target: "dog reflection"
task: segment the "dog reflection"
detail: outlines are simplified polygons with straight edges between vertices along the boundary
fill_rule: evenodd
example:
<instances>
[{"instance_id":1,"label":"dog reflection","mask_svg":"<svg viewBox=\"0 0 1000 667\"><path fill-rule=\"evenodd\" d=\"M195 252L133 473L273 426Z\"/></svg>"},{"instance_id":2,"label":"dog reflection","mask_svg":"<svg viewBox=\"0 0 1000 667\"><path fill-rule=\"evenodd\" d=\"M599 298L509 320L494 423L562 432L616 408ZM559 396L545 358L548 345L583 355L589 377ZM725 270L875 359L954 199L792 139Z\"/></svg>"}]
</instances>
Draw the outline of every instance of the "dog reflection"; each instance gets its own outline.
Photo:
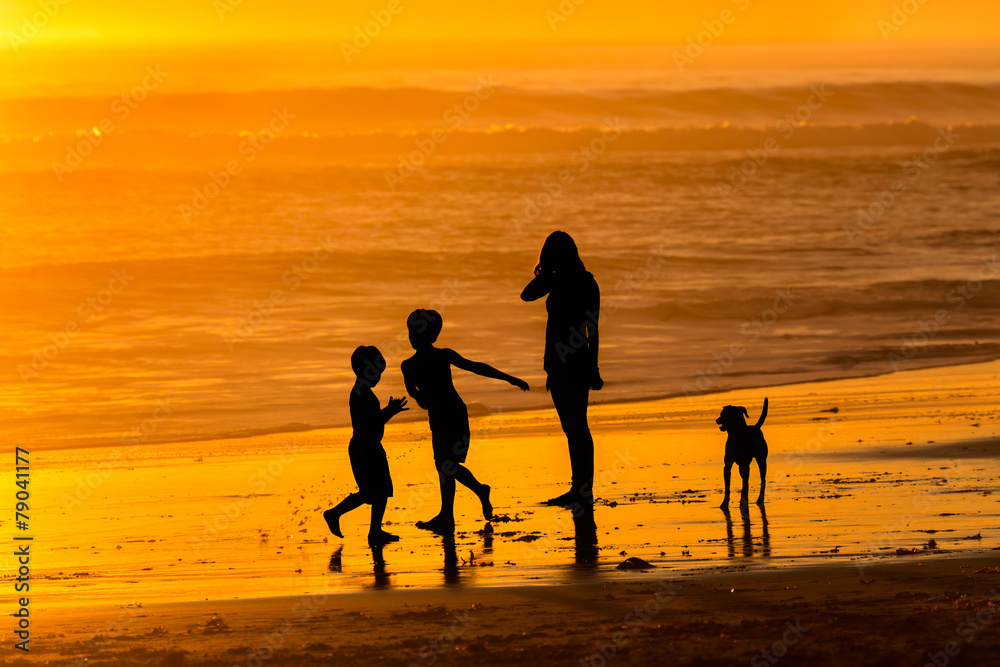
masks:
<instances>
[{"instance_id":1,"label":"dog reflection","mask_svg":"<svg viewBox=\"0 0 1000 667\"><path fill-rule=\"evenodd\" d=\"M755 552L749 507L741 507L742 531L741 539L742 557L751 558ZM737 558L737 540L735 536L734 523L728 509L722 508L726 519L727 531L728 558ZM760 553L762 557L771 557L771 550L768 521L765 510L761 507L761 544Z\"/></svg>"}]
</instances>

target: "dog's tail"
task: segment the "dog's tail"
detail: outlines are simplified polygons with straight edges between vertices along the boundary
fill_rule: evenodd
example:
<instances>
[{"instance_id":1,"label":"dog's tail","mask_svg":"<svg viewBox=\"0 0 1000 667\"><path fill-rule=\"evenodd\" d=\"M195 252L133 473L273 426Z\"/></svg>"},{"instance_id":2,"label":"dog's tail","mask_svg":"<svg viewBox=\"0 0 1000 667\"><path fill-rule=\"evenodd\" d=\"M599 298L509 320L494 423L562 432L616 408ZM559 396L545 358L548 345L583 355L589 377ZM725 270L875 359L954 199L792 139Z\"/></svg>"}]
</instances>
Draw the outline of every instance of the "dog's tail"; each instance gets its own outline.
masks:
<instances>
[{"instance_id":1,"label":"dog's tail","mask_svg":"<svg viewBox=\"0 0 1000 667\"><path fill-rule=\"evenodd\" d=\"M765 397L761 414L756 425L757 428L760 428L763 424L766 418L767 414L768 403L768 399Z\"/></svg>"}]
</instances>

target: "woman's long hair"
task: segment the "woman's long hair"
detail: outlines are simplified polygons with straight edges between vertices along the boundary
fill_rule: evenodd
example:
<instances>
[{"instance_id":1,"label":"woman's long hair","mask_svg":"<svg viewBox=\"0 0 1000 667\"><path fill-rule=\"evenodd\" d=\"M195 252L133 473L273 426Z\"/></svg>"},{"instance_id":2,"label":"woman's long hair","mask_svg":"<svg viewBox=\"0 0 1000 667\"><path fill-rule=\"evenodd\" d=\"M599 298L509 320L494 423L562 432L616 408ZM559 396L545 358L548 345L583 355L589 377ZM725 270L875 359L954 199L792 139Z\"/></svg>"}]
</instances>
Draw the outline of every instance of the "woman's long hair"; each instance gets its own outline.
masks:
<instances>
[{"instance_id":1,"label":"woman's long hair","mask_svg":"<svg viewBox=\"0 0 1000 667\"><path fill-rule=\"evenodd\" d=\"M566 274L585 273L586 269L573 238L567 233L563 231L554 231L546 239L540 252L539 259L534 271L535 275L539 275L543 273L559 273Z\"/></svg>"}]
</instances>

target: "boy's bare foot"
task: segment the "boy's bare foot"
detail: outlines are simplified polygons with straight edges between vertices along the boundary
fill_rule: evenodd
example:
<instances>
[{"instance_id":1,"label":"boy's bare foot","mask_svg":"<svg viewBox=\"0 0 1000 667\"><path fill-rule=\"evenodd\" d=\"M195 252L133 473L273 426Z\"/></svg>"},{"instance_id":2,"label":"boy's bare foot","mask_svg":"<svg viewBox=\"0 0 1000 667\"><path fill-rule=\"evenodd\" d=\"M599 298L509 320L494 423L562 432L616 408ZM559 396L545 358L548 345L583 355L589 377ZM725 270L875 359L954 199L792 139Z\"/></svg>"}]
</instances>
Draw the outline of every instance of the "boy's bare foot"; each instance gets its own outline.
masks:
<instances>
[{"instance_id":1,"label":"boy's bare foot","mask_svg":"<svg viewBox=\"0 0 1000 667\"><path fill-rule=\"evenodd\" d=\"M331 509L324 512L323 516L326 521L331 532L337 537L344 538L339 526L339 521L340 515L336 513L334 509Z\"/></svg>"},{"instance_id":2,"label":"boy's bare foot","mask_svg":"<svg viewBox=\"0 0 1000 667\"><path fill-rule=\"evenodd\" d=\"M370 545L383 545L392 542L399 541L399 536L387 532L383 530L381 530L375 533L369 533L368 540Z\"/></svg>"},{"instance_id":3,"label":"boy's bare foot","mask_svg":"<svg viewBox=\"0 0 1000 667\"><path fill-rule=\"evenodd\" d=\"M491 487L483 483L482 488L483 490L479 497L481 501L483 514L484 518L488 521L492 520L493 516L493 507L490 500Z\"/></svg>"},{"instance_id":4,"label":"boy's bare foot","mask_svg":"<svg viewBox=\"0 0 1000 667\"><path fill-rule=\"evenodd\" d=\"M445 517L439 515L428 521L424 522L417 522L416 525L419 528L443 535L449 535L454 533L455 527L454 521Z\"/></svg>"}]
</instances>

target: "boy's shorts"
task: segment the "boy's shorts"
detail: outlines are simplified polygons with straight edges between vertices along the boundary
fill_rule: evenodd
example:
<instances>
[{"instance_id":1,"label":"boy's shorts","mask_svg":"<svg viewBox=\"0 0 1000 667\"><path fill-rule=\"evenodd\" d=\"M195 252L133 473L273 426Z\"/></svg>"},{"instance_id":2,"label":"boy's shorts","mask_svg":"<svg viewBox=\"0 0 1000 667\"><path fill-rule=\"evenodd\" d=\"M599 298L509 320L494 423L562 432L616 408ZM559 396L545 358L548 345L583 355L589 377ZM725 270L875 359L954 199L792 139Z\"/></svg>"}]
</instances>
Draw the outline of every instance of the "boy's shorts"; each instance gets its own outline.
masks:
<instances>
[{"instance_id":1,"label":"boy's shorts","mask_svg":"<svg viewBox=\"0 0 1000 667\"><path fill-rule=\"evenodd\" d=\"M349 456L352 469L362 499L369 504L376 500L393 496L393 488L386 453L381 443L360 443L353 439L349 443Z\"/></svg>"},{"instance_id":2,"label":"boy's shorts","mask_svg":"<svg viewBox=\"0 0 1000 667\"><path fill-rule=\"evenodd\" d=\"M452 462L456 464L464 463L468 453L470 438L470 428L467 408L464 403L459 402L443 410L437 410L429 414L434 459L439 468L443 462Z\"/></svg>"}]
</instances>

